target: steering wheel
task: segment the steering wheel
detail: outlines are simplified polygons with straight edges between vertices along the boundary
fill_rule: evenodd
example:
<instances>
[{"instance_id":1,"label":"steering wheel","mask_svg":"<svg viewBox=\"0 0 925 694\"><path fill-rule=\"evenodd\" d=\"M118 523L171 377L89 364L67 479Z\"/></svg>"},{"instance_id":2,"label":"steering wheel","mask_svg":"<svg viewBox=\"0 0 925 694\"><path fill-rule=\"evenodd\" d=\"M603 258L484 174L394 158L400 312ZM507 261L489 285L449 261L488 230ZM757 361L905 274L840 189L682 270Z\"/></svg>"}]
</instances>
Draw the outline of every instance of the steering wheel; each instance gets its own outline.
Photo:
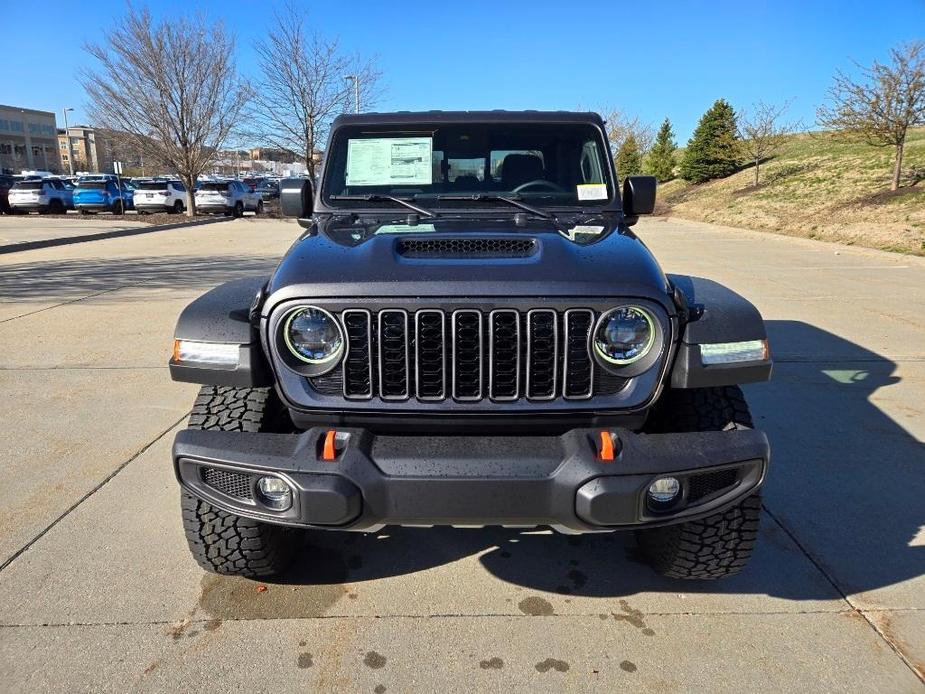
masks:
<instances>
[{"instance_id":1,"label":"steering wheel","mask_svg":"<svg viewBox=\"0 0 925 694\"><path fill-rule=\"evenodd\" d=\"M512 192L517 193L521 192L530 187L543 187L549 190L557 192L566 192L565 189L557 184L547 180L541 179L536 179L524 183L514 188Z\"/></svg>"}]
</instances>

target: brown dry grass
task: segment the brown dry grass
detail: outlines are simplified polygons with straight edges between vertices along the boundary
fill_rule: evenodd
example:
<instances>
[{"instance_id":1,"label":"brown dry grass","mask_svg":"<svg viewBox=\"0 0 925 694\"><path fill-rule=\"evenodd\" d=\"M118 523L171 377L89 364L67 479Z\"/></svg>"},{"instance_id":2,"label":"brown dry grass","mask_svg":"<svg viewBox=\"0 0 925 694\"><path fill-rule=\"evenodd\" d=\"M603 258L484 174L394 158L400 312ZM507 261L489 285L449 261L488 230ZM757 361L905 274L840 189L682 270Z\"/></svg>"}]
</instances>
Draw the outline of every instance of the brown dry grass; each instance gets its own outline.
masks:
<instances>
[{"instance_id":1,"label":"brown dry grass","mask_svg":"<svg viewBox=\"0 0 925 694\"><path fill-rule=\"evenodd\" d=\"M677 179L661 186L659 212L684 218L925 256L925 183L904 187L894 193L889 190L891 150L837 141L827 135L812 133L792 137L778 156L762 165L759 187L752 187L753 170L750 166L727 178L696 186ZM925 166L925 128L911 132L907 143L904 168Z\"/></svg>"}]
</instances>

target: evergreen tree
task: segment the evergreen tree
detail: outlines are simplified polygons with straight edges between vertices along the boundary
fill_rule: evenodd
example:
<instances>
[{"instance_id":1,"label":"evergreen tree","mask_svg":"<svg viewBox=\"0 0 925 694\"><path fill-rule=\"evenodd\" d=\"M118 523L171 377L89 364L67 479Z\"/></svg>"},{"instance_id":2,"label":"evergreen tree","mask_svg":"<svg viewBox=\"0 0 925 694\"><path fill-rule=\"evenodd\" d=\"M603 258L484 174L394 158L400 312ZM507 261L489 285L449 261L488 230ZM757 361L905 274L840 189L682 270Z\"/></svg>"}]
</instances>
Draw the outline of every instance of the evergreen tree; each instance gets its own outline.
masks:
<instances>
[{"instance_id":1,"label":"evergreen tree","mask_svg":"<svg viewBox=\"0 0 925 694\"><path fill-rule=\"evenodd\" d=\"M674 140L674 135L670 121L666 118L659 129L654 143L645 161L645 172L654 176L660 182L670 181L674 176L676 144Z\"/></svg>"},{"instance_id":2,"label":"evergreen tree","mask_svg":"<svg viewBox=\"0 0 925 694\"><path fill-rule=\"evenodd\" d=\"M739 160L738 143L736 133L736 116L732 107L725 99L720 99L702 116L683 156L680 167L680 176L686 180L697 183L728 176L737 171Z\"/></svg>"},{"instance_id":3,"label":"evergreen tree","mask_svg":"<svg viewBox=\"0 0 925 694\"><path fill-rule=\"evenodd\" d=\"M642 172L642 156L636 139L633 134L628 134L619 148L616 159L617 172L623 181L629 176L637 175Z\"/></svg>"}]
</instances>

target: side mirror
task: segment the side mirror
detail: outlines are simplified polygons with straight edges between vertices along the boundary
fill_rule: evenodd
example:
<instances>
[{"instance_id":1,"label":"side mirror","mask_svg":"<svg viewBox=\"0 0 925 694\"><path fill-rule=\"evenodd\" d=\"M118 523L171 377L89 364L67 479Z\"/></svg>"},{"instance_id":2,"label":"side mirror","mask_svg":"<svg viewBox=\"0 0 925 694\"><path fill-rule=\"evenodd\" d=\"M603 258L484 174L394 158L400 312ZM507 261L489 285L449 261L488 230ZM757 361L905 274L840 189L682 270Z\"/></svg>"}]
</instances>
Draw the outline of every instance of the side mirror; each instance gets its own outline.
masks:
<instances>
[{"instance_id":1,"label":"side mirror","mask_svg":"<svg viewBox=\"0 0 925 694\"><path fill-rule=\"evenodd\" d=\"M280 181L280 202L281 212L284 217L303 218L311 217L313 209L313 185L309 179L297 178L291 178Z\"/></svg>"},{"instance_id":2,"label":"side mirror","mask_svg":"<svg viewBox=\"0 0 925 694\"><path fill-rule=\"evenodd\" d=\"M655 205L657 185L657 179L652 176L629 176L624 180L622 201L624 214L627 224L633 224L637 221L639 215L653 214Z\"/></svg>"}]
</instances>

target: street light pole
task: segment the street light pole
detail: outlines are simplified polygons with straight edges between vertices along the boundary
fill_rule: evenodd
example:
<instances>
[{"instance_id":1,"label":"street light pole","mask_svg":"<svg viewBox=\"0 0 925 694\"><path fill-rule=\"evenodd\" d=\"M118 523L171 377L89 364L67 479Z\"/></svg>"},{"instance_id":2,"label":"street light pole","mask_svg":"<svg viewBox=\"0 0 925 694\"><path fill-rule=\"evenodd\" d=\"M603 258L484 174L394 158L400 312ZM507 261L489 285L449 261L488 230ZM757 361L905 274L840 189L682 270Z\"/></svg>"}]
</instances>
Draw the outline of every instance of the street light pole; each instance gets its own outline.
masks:
<instances>
[{"instance_id":1,"label":"street light pole","mask_svg":"<svg viewBox=\"0 0 925 694\"><path fill-rule=\"evenodd\" d=\"M73 155L67 119L67 112L75 110L72 108L65 107L63 110L65 129L65 134L67 146L69 171L71 176L74 176Z\"/></svg>"},{"instance_id":2,"label":"street light pole","mask_svg":"<svg viewBox=\"0 0 925 694\"><path fill-rule=\"evenodd\" d=\"M359 94L359 75L346 75L345 78L347 80L352 80L354 85L355 109L355 113L360 113Z\"/></svg>"}]
</instances>

